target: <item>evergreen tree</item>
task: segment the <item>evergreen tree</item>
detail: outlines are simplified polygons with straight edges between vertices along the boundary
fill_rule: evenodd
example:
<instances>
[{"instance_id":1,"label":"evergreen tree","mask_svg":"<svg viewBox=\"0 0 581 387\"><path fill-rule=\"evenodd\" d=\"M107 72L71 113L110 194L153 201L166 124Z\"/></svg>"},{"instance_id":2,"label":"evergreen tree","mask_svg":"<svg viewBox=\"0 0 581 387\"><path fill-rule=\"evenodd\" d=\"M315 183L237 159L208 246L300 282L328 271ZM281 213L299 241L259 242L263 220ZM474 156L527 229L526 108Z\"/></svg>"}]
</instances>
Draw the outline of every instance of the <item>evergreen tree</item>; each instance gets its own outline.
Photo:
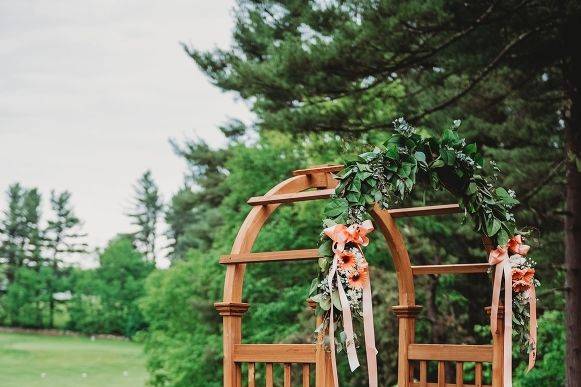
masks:
<instances>
[{"instance_id":1,"label":"evergreen tree","mask_svg":"<svg viewBox=\"0 0 581 387\"><path fill-rule=\"evenodd\" d=\"M26 189L17 183L8 187L7 198L8 205L3 218L0 222L0 233L1 237L0 250L0 255L4 269L4 275L8 286L14 281L16 269L24 266L39 268L42 262L42 237L39 225L40 217L40 207L41 197L36 189Z\"/></svg>"},{"instance_id":2,"label":"evergreen tree","mask_svg":"<svg viewBox=\"0 0 581 387\"><path fill-rule=\"evenodd\" d=\"M49 299L49 326L53 328L54 324L55 301L53 296L54 292L63 290L62 281L63 260L65 256L82 253L86 253L87 244L81 240L87 235L80 231L81 223L80 219L76 216L70 202L71 194L66 191L59 193L51 191L50 203L54 218L49 220L44 232L46 263L52 270L53 274L48 282L48 290L51 295Z\"/></svg>"},{"instance_id":3,"label":"evergreen tree","mask_svg":"<svg viewBox=\"0 0 581 387\"><path fill-rule=\"evenodd\" d=\"M187 172L184 185L172 198L166 211L165 218L168 228L167 235L170 242L170 251L169 256L174 260L183 259L188 249L208 249L216 236L216 230L224 223L218 207L228 192L223 183L226 176L226 170L225 163L228 157L228 151L224 149L216 150L211 149L204 141L187 141L183 144L172 143L175 152L187 162Z\"/></svg>"},{"instance_id":4,"label":"evergreen tree","mask_svg":"<svg viewBox=\"0 0 581 387\"><path fill-rule=\"evenodd\" d=\"M137 230L134 234L134 240L138 249L151 261L155 261L157 251L156 245L158 221L163 208L163 203L159 193L158 187L153 179L151 171L147 170L138 181L135 187L135 201L133 210L129 215L132 219L132 224L136 226Z\"/></svg>"},{"instance_id":5,"label":"evergreen tree","mask_svg":"<svg viewBox=\"0 0 581 387\"><path fill-rule=\"evenodd\" d=\"M237 92L252 103L259 129L287 130L296 133L332 131L358 137L373 129L389 128L391 119L402 114L418 126L439 132L450 119L463 118L467 136L483 145L485 153L499 159L507 180L524 199L518 216L543 232L541 272L553 273L565 255L567 312L567 376L569 384L581 379L581 278L578 273L581 262L581 112L581 51L577 45L581 32L581 5L574 1L543 1L467 2L454 0L438 2L380 0L328 2L292 1L239 1L232 49L207 52L186 48L189 54L219 88ZM557 306L559 298L546 293ZM565 241L563 245L563 213L565 220ZM563 168L567 170L565 183Z\"/></svg>"}]
</instances>

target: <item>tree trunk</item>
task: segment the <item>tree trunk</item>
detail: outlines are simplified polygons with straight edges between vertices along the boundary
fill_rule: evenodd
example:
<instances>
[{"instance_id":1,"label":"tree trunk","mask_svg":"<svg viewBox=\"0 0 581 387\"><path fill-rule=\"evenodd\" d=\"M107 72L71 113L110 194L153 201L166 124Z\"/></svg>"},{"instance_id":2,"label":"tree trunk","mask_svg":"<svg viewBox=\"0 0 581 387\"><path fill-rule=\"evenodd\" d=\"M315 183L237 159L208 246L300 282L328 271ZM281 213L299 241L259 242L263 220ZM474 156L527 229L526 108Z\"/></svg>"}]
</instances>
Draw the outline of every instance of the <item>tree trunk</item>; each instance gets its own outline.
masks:
<instances>
[{"instance_id":1,"label":"tree trunk","mask_svg":"<svg viewBox=\"0 0 581 387\"><path fill-rule=\"evenodd\" d=\"M565 111L566 123L565 127L567 167L565 233L566 302L566 311L565 315L567 344L566 355L566 378L568 387L581 386L581 224L581 100L580 96L581 80L581 51L578 46L578 38L581 34L581 17L574 15L568 21L566 28L566 38L565 42L570 56L566 64L565 77L567 83L566 90L568 97L568 107Z\"/></svg>"}]
</instances>

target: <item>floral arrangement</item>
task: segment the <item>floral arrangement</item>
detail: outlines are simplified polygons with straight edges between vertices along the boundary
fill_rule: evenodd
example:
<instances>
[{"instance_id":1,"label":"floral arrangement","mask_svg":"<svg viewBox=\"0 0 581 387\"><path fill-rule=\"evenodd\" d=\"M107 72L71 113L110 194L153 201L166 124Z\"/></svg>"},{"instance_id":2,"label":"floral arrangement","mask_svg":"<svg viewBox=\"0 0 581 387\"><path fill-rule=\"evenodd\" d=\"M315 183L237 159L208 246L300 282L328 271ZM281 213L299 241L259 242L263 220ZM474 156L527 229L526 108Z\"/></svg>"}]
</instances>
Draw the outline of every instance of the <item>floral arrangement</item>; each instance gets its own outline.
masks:
<instances>
[{"instance_id":1,"label":"floral arrangement","mask_svg":"<svg viewBox=\"0 0 581 387\"><path fill-rule=\"evenodd\" d=\"M529 367L533 366L536 348L535 286L540 285L534 277L535 262L526 256L530 247L524 244L522 233L518 232L511 209L518 204L514 191L494 186L483 175L483 159L474 143L469 144L456 133L461 123L457 120L439 139L421 135L402 118L394 121L394 132L386 142L346 163L343 170L335 176L339 182L334 196L325 209L324 229L319 250L321 257L319 261L320 273L311 285L310 298L318 304L316 314L324 316L323 324L316 330L320 333L329 330L329 342L334 363L335 350L346 349L352 371L358 366L355 349L358 342L352 328L351 316L363 319L370 385L377 385L377 375L372 375L375 368L375 348L371 310L369 269L361 248L369 243L366 234L374 228L367 216L375 204L384 210L402 202L411 192L418 178L427 181L433 189L446 189L456 196L467 217L471 218L475 230L497 247L490 251L489 262L495 267L492 309L492 328L495 332L502 281L504 277L505 284L505 350L510 349L512 320L514 324L516 336L529 353ZM511 355L505 357L505 369L511 369ZM334 335L335 330L341 331L337 340ZM336 366L332 364L336 383ZM505 385L510 385L510 381L505 380ZM369 300L365 297L369 289Z\"/></svg>"}]
</instances>

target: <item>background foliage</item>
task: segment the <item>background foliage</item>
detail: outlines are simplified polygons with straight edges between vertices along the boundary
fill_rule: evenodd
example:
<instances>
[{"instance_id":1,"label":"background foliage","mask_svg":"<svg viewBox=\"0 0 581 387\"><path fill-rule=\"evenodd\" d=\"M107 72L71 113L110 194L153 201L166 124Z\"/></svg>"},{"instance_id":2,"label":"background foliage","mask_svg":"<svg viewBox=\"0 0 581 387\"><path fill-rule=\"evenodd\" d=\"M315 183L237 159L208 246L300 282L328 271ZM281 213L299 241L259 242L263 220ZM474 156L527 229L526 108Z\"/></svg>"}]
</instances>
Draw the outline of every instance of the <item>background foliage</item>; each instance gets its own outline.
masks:
<instances>
[{"instance_id":1,"label":"background foliage","mask_svg":"<svg viewBox=\"0 0 581 387\"><path fill-rule=\"evenodd\" d=\"M32 327L67 326L80 332L121 334L145 339L151 385L160 386L221 385L221 323L212 303L221 299L224 269L217 263L219 255L228 253L239 227L250 208L245 203L250 196L261 195L296 169L322 163L345 162L349 156L369 151L390 136L393 118L405 115L423 134L440 137L453 119L463 120L459 134L496 164L483 164L495 185L513 188L521 201L514 209L517 223L531 225L533 249L538 262L537 273L543 284L539 291L539 358L535 370L524 376L524 364L514 374L521 386L564 384L564 299L563 240L565 140L570 100L563 88L570 76L569 49L564 28L580 12L575 2L525 1L488 2L440 1L240 1L235 10L236 25L232 48L205 52L189 47L185 50L218 88L234 92L248 102L257 118L249 126L235 120L221 128L229 142L221 149L213 149L199 139L172 143L176 153L188 165L183 184L162 206L152 175L145 173L136 186L136 206L129 212L139 230L133 235L114 238L103 252L97 252L100 267L89 270L73 269L62 263L64 256L84 250L80 225L64 195L55 193L53 211L43 218L38 190L15 184L6 192L8 207L0 218L0 265L2 271L0 317L3 324ZM246 276L243 299L252 305L243 320L244 342L312 342L314 321L305 304L310 280L317 271L314 263L249 265ZM428 276L416 279L417 303L424 306L418 324L418 342L485 343L490 340L484 308L490 301L490 283L484 276ZM485 261L478 235L457 216L399 220L414 265ZM373 268L374 311L379 353L380 386L396 382L396 322L389 308L397 303L396 280L384 241L375 234L365 254ZM255 245L255 252L312 247L317 243L324 203L315 202L281 206L263 229ZM168 270L154 270L153 261L160 252L154 243L159 216L166 218L171 266ZM406 206L455 202L451 194L421 186L400 204ZM345 386L364 386L361 370L353 376L343 364L339 365ZM55 303L53 293L70 293L70 300Z\"/></svg>"}]
</instances>

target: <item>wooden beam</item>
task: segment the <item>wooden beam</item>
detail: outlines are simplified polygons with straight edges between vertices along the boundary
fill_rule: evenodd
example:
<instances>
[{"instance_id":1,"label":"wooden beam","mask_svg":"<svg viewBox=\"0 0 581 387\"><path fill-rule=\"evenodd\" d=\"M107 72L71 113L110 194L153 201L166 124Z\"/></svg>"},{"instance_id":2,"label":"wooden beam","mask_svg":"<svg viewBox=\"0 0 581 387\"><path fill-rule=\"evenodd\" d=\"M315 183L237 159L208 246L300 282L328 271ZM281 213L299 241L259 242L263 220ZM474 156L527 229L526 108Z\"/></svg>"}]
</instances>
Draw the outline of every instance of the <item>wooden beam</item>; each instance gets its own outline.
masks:
<instances>
[{"instance_id":1,"label":"wooden beam","mask_svg":"<svg viewBox=\"0 0 581 387\"><path fill-rule=\"evenodd\" d=\"M409 385L411 387L438 387L441 385L438 383L433 382L427 383L425 385L420 382L410 382ZM493 387L490 385L484 385L480 386L473 384L462 384L463 387ZM455 383L446 383L445 386L448 387L458 387L459 385Z\"/></svg>"},{"instance_id":2,"label":"wooden beam","mask_svg":"<svg viewBox=\"0 0 581 387\"><path fill-rule=\"evenodd\" d=\"M230 264L253 263L263 262L284 261L312 260L321 257L317 249L304 249L302 250L293 250L269 252L247 253L226 255L221 257L219 261L222 264Z\"/></svg>"},{"instance_id":3,"label":"wooden beam","mask_svg":"<svg viewBox=\"0 0 581 387\"><path fill-rule=\"evenodd\" d=\"M488 362L492 362L492 345L466 345L444 344L410 344L408 347L408 359L411 360L449 361Z\"/></svg>"},{"instance_id":4,"label":"wooden beam","mask_svg":"<svg viewBox=\"0 0 581 387\"><path fill-rule=\"evenodd\" d=\"M425 206L419 207L401 208L393 209L387 210L393 218L409 217L420 216L431 216L440 215L461 213L463 211L458 204L448 204L444 205Z\"/></svg>"},{"instance_id":5,"label":"wooden beam","mask_svg":"<svg viewBox=\"0 0 581 387\"><path fill-rule=\"evenodd\" d=\"M271 204L290 203L304 201L330 198L335 192L334 188L329 189L325 189L312 191L306 191L295 193L278 194L272 195L253 197L248 200L247 203L253 206L266 205Z\"/></svg>"},{"instance_id":6,"label":"wooden beam","mask_svg":"<svg viewBox=\"0 0 581 387\"><path fill-rule=\"evenodd\" d=\"M443 274L471 274L484 273L488 271L491 266L487 263L480 263L476 264L456 264L434 265L430 265L412 266L412 273L416 276L420 275Z\"/></svg>"},{"instance_id":7,"label":"wooden beam","mask_svg":"<svg viewBox=\"0 0 581 387\"><path fill-rule=\"evenodd\" d=\"M249 362L272 363L315 363L316 348L316 344L236 344L234 347L233 361L238 363Z\"/></svg>"},{"instance_id":8,"label":"wooden beam","mask_svg":"<svg viewBox=\"0 0 581 387\"><path fill-rule=\"evenodd\" d=\"M342 170L344 166L341 164L327 164L323 165L319 165L310 167L303 169L299 169L292 172L293 176L313 174L320 173L329 173L338 172Z\"/></svg>"}]
</instances>

